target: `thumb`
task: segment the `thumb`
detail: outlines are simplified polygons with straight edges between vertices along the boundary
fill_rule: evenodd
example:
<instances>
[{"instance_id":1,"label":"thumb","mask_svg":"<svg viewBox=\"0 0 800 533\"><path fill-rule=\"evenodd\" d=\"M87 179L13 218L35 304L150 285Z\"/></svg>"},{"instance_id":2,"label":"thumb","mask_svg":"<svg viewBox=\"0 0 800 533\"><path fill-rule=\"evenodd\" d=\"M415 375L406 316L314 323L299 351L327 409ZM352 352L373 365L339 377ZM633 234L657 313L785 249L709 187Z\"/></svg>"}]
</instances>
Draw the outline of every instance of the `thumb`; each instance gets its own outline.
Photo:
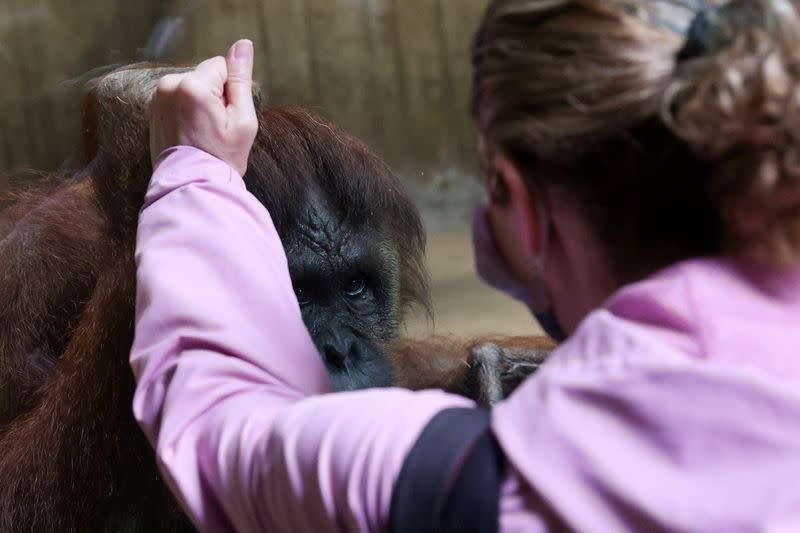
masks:
<instances>
[{"instance_id":1,"label":"thumb","mask_svg":"<svg viewBox=\"0 0 800 533\"><path fill-rule=\"evenodd\" d=\"M226 59L228 75L225 87L225 91L229 107L233 107L238 111L245 111L253 107L252 86L252 77L254 57L253 43L249 40L243 39L236 42L229 50Z\"/></svg>"}]
</instances>

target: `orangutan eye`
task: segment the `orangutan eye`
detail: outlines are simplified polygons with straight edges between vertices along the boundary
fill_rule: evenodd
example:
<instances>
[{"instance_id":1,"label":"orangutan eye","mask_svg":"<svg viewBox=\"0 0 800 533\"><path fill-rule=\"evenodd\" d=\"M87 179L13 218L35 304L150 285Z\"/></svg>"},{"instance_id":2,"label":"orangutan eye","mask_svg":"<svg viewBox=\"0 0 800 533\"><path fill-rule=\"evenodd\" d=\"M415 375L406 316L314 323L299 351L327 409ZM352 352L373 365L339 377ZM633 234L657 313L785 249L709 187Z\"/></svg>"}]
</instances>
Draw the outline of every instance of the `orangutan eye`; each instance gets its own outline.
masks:
<instances>
[{"instance_id":1,"label":"orangutan eye","mask_svg":"<svg viewBox=\"0 0 800 533\"><path fill-rule=\"evenodd\" d=\"M300 306L304 306L309 304L311 300L305 290L301 287L297 287L295 290L296 297Z\"/></svg>"},{"instance_id":2,"label":"orangutan eye","mask_svg":"<svg viewBox=\"0 0 800 533\"><path fill-rule=\"evenodd\" d=\"M349 281L345 288L345 291L348 296L352 298L356 298L362 296L365 290L366 286L365 280L362 276L358 276Z\"/></svg>"}]
</instances>

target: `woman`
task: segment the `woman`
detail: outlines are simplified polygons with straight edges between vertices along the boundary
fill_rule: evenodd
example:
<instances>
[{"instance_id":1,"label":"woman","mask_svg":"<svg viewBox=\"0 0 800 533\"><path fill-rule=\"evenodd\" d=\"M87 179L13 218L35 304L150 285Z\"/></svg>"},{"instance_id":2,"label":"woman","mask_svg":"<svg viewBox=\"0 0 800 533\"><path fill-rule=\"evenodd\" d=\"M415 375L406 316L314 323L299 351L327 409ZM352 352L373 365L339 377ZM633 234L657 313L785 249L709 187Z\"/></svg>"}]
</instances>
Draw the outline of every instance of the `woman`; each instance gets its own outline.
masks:
<instances>
[{"instance_id":1,"label":"woman","mask_svg":"<svg viewBox=\"0 0 800 533\"><path fill-rule=\"evenodd\" d=\"M474 43L474 106L491 203L477 211L475 229L479 269L487 281L526 301L554 335L566 338L543 369L487 417L463 399L434 391L375 390L329 396L326 374L302 324L279 241L268 215L241 184L256 126L249 89L253 50L249 41L236 43L227 57L206 61L192 74L164 79L153 104L152 150L155 171L141 219L138 246L138 314L132 363L138 382L134 411L154 446L167 480L196 524L204 531L418 531L477 530L532 531L800 531L800 22L799 6L791 0L744 0L691 13L680 1L494 0Z\"/></svg>"}]
</instances>

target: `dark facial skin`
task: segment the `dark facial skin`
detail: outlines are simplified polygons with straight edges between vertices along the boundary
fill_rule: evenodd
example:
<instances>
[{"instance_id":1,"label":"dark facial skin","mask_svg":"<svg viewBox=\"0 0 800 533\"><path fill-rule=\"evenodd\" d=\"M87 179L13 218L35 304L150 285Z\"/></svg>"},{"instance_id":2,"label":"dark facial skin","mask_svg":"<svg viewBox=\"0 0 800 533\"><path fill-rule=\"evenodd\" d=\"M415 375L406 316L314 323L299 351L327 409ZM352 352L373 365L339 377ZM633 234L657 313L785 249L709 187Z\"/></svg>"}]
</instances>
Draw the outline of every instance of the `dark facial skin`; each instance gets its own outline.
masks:
<instances>
[{"instance_id":1,"label":"dark facial skin","mask_svg":"<svg viewBox=\"0 0 800 533\"><path fill-rule=\"evenodd\" d=\"M392 368L386 356L386 349L394 338L398 328L398 283L394 248L381 237L379 228L356 227L335 213L317 195L312 197L307 210L296 231L285 242L291 276L304 321L329 373L334 390L340 391L392 385L393 380Z\"/></svg>"}]
</instances>

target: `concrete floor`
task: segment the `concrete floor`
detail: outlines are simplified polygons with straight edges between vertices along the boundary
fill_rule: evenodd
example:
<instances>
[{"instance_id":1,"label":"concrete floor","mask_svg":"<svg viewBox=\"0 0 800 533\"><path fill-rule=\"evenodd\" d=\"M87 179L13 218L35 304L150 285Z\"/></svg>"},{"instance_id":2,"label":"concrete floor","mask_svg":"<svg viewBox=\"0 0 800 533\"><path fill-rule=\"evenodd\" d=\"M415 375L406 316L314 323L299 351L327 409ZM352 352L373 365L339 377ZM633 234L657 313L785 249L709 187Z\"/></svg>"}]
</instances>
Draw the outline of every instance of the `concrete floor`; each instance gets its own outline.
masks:
<instances>
[{"instance_id":1,"label":"concrete floor","mask_svg":"<svg viewBox=\"0 0 800 533\"><path fill-rule=\"evenodd\" d=\"M424 317L412 316L405 323L410 336L423 336L433 333L440 335L453 335L461 337L481 336L489 334L512 335L535 335L541 333L541 329L524 306L483 284L475 273L473 251L469 232L431 232L428 237L428 264L431 277L434 308L434 323L430 325Z\"/></svg>"}]
</instances>

